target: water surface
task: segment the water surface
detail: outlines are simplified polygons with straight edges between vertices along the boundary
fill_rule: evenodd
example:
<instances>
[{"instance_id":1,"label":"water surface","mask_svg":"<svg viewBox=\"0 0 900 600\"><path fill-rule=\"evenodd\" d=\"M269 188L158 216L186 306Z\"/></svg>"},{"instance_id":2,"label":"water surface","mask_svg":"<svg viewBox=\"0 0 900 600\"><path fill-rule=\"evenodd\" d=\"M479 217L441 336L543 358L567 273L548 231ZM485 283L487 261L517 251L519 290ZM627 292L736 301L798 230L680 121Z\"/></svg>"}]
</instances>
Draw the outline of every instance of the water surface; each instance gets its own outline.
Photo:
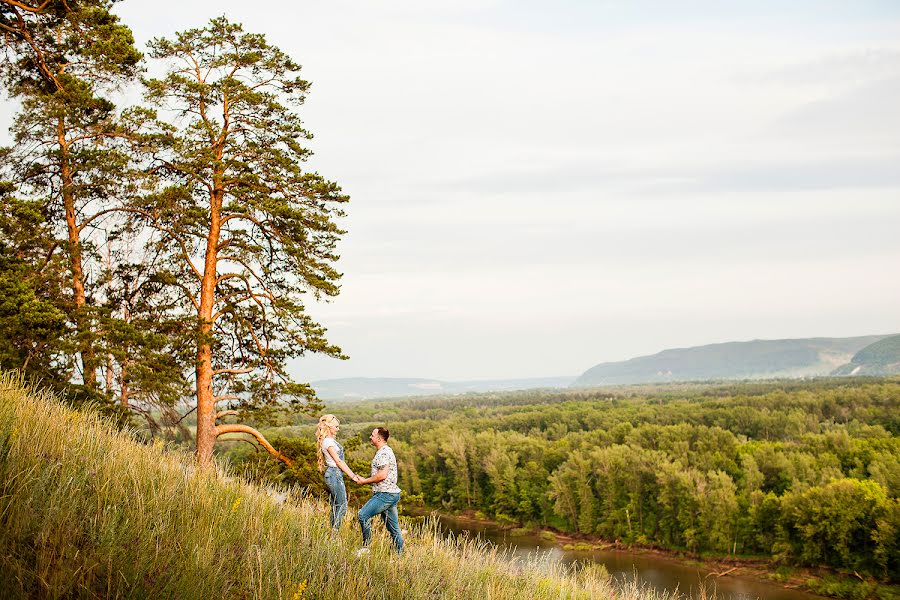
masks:
<instances>
[{"instance_id":1,"label":"water surface","mask_svg":"<svg viewBox=\"0 0 900 600\"><path fill-rule=\"evenodd\" d=\"M701 582L705 582L708 589L714 587L718 598L726 600L823 600L821 596L790 589L752 577L727 575L723 577L709 576L709 571L682 563L674 559L663 557L617 550L591 550L587 551L565 550L556 545L533 534L516 534L492 524L442 515L438 517L438 523L444 535L465 535L474 536L496 545L516 557L568 564L576 562L590 562L602 564L614 579L622 582L634 580L659 590L678 591L695 599Z\"/></svg>"}]
</instances>

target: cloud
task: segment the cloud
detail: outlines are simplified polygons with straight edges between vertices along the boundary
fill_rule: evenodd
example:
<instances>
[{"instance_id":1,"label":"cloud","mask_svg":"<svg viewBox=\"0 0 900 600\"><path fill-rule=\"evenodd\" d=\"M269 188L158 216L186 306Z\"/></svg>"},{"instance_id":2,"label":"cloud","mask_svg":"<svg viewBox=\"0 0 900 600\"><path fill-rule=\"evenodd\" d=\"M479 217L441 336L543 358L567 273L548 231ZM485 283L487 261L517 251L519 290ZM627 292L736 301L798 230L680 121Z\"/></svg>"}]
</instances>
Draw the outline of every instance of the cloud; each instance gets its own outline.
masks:
<instances>
[{"instance_id":1,"label":"cloud","mask_svg":"<svg viewBox=\"0 0 900 600\"><path fill-rule=\"evenodd\" d=\"M774 67L746 78L759 83L772 83L792 85L839 85L867 83L876 80L888 79L900 75L900 48L889 47L872 47L819 56L813 59Z\"/></svg>"},{"instance_id":2,"label":"cloud","mask_svg":"<svg viewBox=\"0 0 900 600\"><path fill-rule=\"evenodd\" d=\"M900 87L900 75L867 83L827 98L809 102L785 114L773 124L773 133L786 138L799 136L811 143L823 144L830 148L852 152L860 152L872 147L900 150Z\"/></svg>"}]
</instances>

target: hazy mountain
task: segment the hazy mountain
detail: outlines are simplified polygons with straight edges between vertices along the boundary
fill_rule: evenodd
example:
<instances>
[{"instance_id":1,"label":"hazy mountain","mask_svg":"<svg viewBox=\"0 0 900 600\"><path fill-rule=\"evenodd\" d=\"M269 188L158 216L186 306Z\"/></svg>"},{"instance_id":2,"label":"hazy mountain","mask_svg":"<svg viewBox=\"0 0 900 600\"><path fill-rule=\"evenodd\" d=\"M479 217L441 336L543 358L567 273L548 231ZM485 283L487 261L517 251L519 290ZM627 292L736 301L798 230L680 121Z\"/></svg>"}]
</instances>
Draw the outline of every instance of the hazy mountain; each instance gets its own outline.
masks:
<instances>
[{"instance_id":1,"label":"hazy mountain","mask_svg":"<svg viewBox=\"0 0 900 600\"><path fill-rule=\"evenodd\" d=\"M315 381L311 384L321 399L328 400L359 400L371 398L401 397L446 394L460 394L470 392L506 391L543 388L556 388L567 387L575 380L575 376L498 380L482 380L450 382L433 379L409 378L346 378Z\"/></svg>"},{"instance_id":2,"label":"hazy mountain","mask_svg":"<svg viewBox=\"0 0 900 600\"><path fill-rule=\"evenodd\" d=\"M889 337L889 334L846 338L818 338L750 341L721 343L687 348L669 349L653 355L634 358L626 361L602 363L590 368L574 382L573 386L582 386L681 381L818 376L831 374L840 366L850 362L856 353L868 346Z\"/></svg>"},{"instance_id":3,"label":"hazy mountain","mask_svg":"<svg viewBox=\"0 0 900 600\"><path fill-rule=\"evenodd\" d=\"M546 388L581 387L604 385L738 379L786 378L837 375L882 375L900 372L900 335L886 334L845 338L813 338L732 342L665 350L656 354L623 361L598 364L579 376L460 381L446 381L422 378L345 378L314 381L312 385L322 400L341 401L435 395L447 395Z\"/></svg>"},{"instance_id":4,"label":"hazy mountain","mask_svg":"<svg viewBox=\"0 0 900 600\"><path fill-rule=\"evenodd\" d=\"M833 372L834 375L887 375L900 373L900 335L895 335L875 342L863 348L854 355L849 363L840 367Z\"/></svg>"}]
</instances>

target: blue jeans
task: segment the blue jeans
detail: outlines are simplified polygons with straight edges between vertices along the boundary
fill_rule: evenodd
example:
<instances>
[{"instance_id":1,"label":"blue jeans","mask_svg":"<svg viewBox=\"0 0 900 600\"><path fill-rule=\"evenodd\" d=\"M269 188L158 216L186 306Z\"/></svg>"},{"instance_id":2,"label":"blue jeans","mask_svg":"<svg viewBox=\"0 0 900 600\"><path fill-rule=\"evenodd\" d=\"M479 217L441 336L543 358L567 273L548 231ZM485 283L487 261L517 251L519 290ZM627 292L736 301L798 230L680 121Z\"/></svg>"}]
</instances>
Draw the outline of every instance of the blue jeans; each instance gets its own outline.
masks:
<instances>
[{"instance_id":1,"label":"blue jeans","mask_svg":"<svg viewBox=\"0 0 900 600\"><path fill-rule=\"evenodd\" d=\"M358 512L358 520L361 526L364 545L368 545L371 538L371 531L370 520L375 516L380 514L392 538L393 543L398 553L402 553L404 544L399 524L397 505L400 499L401 493L375 492L372 497Z\"/></svg>"},{"instance_id":2,"label":"blue jeans","mask_svg":"<svg viewBox=\"0 0 900 600\"><path fill-rule=\"evenodd\" d=\"M325 472L325 482L328 488L331 512L330 521L332 528L339 529L342 521L347 511L348 502L344 480L342 472L336 467L328 467Z\"/></svg>"}]
</instances>

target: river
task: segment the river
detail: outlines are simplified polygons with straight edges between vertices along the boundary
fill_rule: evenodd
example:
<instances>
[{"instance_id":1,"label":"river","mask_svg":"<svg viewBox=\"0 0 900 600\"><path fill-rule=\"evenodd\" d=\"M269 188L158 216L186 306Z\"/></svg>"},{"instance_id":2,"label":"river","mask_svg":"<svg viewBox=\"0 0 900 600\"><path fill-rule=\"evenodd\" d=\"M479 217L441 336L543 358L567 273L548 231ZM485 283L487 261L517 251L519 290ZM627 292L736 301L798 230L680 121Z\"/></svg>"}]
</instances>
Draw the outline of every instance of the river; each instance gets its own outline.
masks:
<instances>
[{"instance_id":1,"label":"river","mask_svg":"<svg viewBox=\"0 0 900 600\"><path fill-rule=\"evenodd\" d=\"M640 584L670 592L676 590L694 599L701 580L707 582L707 589L714 585L717 598L724 600L823 600L820 596L796 590L786 589L772 583L752 577L741 576L707 577L708 572L674 559L653 555L614 550L596 550L584 551L566 550L533 534L515 534L494 524L442 515L438 517L438 524L444 535L467 535L476 536L500 547L514 556L529 559L538 554L544 560L566 564L589 561L602 564L614 579L621 581L637 579Z\"/></svg>"}]
</instances>

